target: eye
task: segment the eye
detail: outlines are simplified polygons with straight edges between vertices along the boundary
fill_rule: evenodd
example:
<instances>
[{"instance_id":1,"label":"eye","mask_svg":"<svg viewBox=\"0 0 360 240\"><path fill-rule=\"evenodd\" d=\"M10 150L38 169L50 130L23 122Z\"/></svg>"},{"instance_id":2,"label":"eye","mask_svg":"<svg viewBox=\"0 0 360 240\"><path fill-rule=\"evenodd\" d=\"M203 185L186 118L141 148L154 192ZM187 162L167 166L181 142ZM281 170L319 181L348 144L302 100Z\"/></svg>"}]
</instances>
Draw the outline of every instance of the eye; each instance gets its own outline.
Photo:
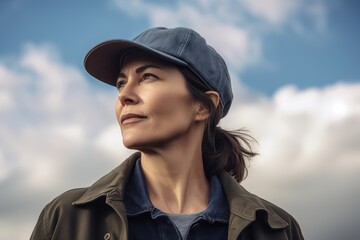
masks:
<instances>
[{"instance_id":1,"label":"eye","mask_svg":"<svg viewBox=\"0 0 360 240\"><path fill-rule=\"evenodd\" d=\"M153 79L159 79L159 77L154 74L150 73L144 73L142 77L142 80Z\"/></svg>"},{"instance_id":2,"label":"eye","mask_svg":"<svg viewBox=\"0 0 360 240\"><path fill-rule=\"evenodd\" d=\"M116 86L119 91L126 85L126 81L124 80L120 80L120 79L116 82Z\"/></svg>"}]
</instances>

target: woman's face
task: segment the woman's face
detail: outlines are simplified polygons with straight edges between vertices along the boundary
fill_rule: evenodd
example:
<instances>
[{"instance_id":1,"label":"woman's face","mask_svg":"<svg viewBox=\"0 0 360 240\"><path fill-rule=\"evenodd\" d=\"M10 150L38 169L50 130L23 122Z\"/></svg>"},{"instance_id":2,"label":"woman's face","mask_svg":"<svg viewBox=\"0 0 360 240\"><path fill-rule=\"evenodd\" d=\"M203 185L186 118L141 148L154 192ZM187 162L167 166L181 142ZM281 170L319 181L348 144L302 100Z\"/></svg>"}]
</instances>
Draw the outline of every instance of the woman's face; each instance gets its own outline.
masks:
<instances>
[{"instance_id":1,"label":"woman's face","mask_svg":"<svg viewBox=\"0 0 360 240\"><path fill-rule=\"evenodd\" d=\"M119 92L116 104L116 116L121 128L123 143L127 148L142 150L165 146L165 145L191 134L191 129L196 123L196 115L200 105L193 100L186 86L183 74L175 67L159 60L156 58L140 52L132 52L123 59L122 65L117 82Z\"/></svg>"}]
</instances>

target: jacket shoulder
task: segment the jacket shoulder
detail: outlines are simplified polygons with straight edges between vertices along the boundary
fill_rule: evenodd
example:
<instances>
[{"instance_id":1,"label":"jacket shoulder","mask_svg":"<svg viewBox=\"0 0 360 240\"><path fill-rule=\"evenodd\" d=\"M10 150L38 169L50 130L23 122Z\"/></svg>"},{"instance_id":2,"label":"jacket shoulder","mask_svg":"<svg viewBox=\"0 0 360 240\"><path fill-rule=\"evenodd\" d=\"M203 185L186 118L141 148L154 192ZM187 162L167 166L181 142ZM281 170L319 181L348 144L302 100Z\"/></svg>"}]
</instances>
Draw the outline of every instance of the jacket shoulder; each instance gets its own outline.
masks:
<instances>
[{"instance_id":1,"label":"jacket shoulder","mask_svg":"<svg viewBox=\"0 0 360 240\"><path fill-rule=\"evenodd\" d=\"M83 187L85 188L77 188L68 190L56 197L44 207L47 208L59 208L69 206L71 206L75 200L76 201L79 198L90 188L86 187Z\"/></svg>"},{"instance_id":2,"label":"jacket shoulder","mask_svg":"<svg viewBox=\"0 0 360 240\"><path fill-rule=\"evenodd\" d=\"M221 178L223 189L227 197L230 208L233 215L252 223L253 226L263 226L260 228L266 228L270 227L270 229L275 230L283 229L290 240L302 240L303 238L301 230L296 220L288 212L276 205L248 191L231 177L228 173L222 173Z\"/></svg>"},{"instance_id":3,"label":"jacket shoulder","mask_svg":"<svg viewBox=\"0 0 360 240\"><path fill-rule=\"evenodd\" d=\"M56 197L44 207L40 214L37 222L30 238L30 240L44 239L51 239L52 231L56 223L62 216L66 215L66 212L71 211L72 203L82 195L89 188L79 188L75 189L72 189L65 192Z\"/></svg>"},{"instance_id":4,"label":"jacket shoulder","mask_svg":"<svg viewBox=\"0 0 360 240\"><path fill-rule=\"evenodd\" d=\"M72 207L74 201L75 201L80 197L87 191L88 187L83 187L85 188L79 188L68 190L64 192L56 197L46 205L43 209L44 215L55 214L60 211L61 212L67 209Z\"/></svg>"},{"instance_id":5,"label":"jacket shoulder","mask_svg":"<svg viewBox=\"0 0 360 240\"><path fill-rule=\"evenodd\" d=\"M285 210L277 205L262 198L257 196L257 197L262 203L262 205L264 205L268 212L272 212L278 215L279 216L288 223L289 223L294 219L290 213L289 213Z\"/></svg>"},{"instance_id":6,"label":"jacket shoulder","mask_svg":"<svg viewBox=\"0 0 360 240\"><path fill-rule=\"evenodd\" d=\"M280 207L266 200L262 199L261 199L270 211L272 211L282 218L282 219L288 223L288 227L286 228L285 229L288 234L288 236L292 236L294 240L295 239L303 239L303 235L300 227L298 223L294 217L289 213Z\"/></svg>"},{"instance_id":7,"label":"jacket shoulder","mask_svg":"<svg viewBox=\"0 0 360 240\"><path fill-rule=\"evenodd\" d=\"M256 214L260 218L264 217L269 225L272 229L278 229L282 228L285 230L286 234L290 239L297 240L304 240L303 235L300 227L297 221L292 215L282 208L273 203L266 200L252 193L247 193L252 196L252 200L256 201L260 205L262 206L262 209L258 210ZM286 221L286 225L282 224Z\"/></svg>"}]
</instances>

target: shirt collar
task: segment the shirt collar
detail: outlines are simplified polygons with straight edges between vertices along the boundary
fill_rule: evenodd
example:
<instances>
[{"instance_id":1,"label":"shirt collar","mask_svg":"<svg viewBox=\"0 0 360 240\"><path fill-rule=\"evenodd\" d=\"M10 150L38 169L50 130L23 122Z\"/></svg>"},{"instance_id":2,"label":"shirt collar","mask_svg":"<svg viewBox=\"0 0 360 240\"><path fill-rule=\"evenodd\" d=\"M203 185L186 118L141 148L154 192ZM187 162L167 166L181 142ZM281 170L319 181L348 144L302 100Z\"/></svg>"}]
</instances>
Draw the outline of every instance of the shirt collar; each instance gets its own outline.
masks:
<instances>
[{"instance_id":1,"label":"shirt collar","mask_svg":"<svg viewBox=\"0 0 360 240\"><path fill-rule=\"evenodd\" d=\"M126 211L129 216L135 216L146 212L150 212L153 218L164 214L159 210L155 208L149 199L145 179L141 167L141 162L139 158L135 164L134 169L128 181L125 193L125 203ZM208 207L202 214L204 217L210 221L215 221L228 222L229 216L229 208L219 180L217 176L212 176L210 179L210 197Z\"/></svg>"},{"instance_id":2,"label":"shirt collar","mask_svg":"<svg viewBox=\"0 0 360 240\"><path fill-rule=\"evenodd\" d=\"M127 184L125 192L125 199L124 199L127 215L131 216L140 214L144 212L149 212L154 208L148 196L147 188L144 176L141 169L140 159L138 159L135 164L135 166Z\"/></svg>"}]
</instances>

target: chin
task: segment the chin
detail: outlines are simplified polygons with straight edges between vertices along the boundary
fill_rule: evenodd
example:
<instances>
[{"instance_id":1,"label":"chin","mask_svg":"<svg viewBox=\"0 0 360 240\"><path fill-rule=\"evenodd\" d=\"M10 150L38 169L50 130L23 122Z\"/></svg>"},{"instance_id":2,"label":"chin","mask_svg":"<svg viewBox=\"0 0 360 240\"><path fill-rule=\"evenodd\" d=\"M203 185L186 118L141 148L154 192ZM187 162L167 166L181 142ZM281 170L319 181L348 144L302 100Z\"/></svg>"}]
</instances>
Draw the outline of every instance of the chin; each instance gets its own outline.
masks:
<instances>
[{"instance_id":1,"label":"chin","mask_svg":"<svg viewBox=\"0 0 360 240\"><path fill-rule=\"evenodd\" d=\"M138 138L135 140L127 139L123 139L123 145L127 148L133 150L140 150L144 148L144 145L147 145L143 142L140 142Z\"/></svg>"},{"instance_id":2,"label":"chin","mask_svg":"<svg viewBox=\"0 0 360 240\"><path fill-rule=\"evenodd\" d=\"M125 139L127 140L123 140L123 145L127 148L133 150L142 151L152 151L152 150L160 147L164 145L156 141L138 141L138 138L137 141L129 141L129 139Z\"/></svg>"},{"instance_id":3,"label":"chin","mask_svg":"<svg viewBox=\"0 0 360 240\"><path fill-rule=\"evenodd\" d=\"M131 143L132 142L123 141L123 144L126 148L134 150L137 150L137 144Z\"/></svg>"}]
</instances>

